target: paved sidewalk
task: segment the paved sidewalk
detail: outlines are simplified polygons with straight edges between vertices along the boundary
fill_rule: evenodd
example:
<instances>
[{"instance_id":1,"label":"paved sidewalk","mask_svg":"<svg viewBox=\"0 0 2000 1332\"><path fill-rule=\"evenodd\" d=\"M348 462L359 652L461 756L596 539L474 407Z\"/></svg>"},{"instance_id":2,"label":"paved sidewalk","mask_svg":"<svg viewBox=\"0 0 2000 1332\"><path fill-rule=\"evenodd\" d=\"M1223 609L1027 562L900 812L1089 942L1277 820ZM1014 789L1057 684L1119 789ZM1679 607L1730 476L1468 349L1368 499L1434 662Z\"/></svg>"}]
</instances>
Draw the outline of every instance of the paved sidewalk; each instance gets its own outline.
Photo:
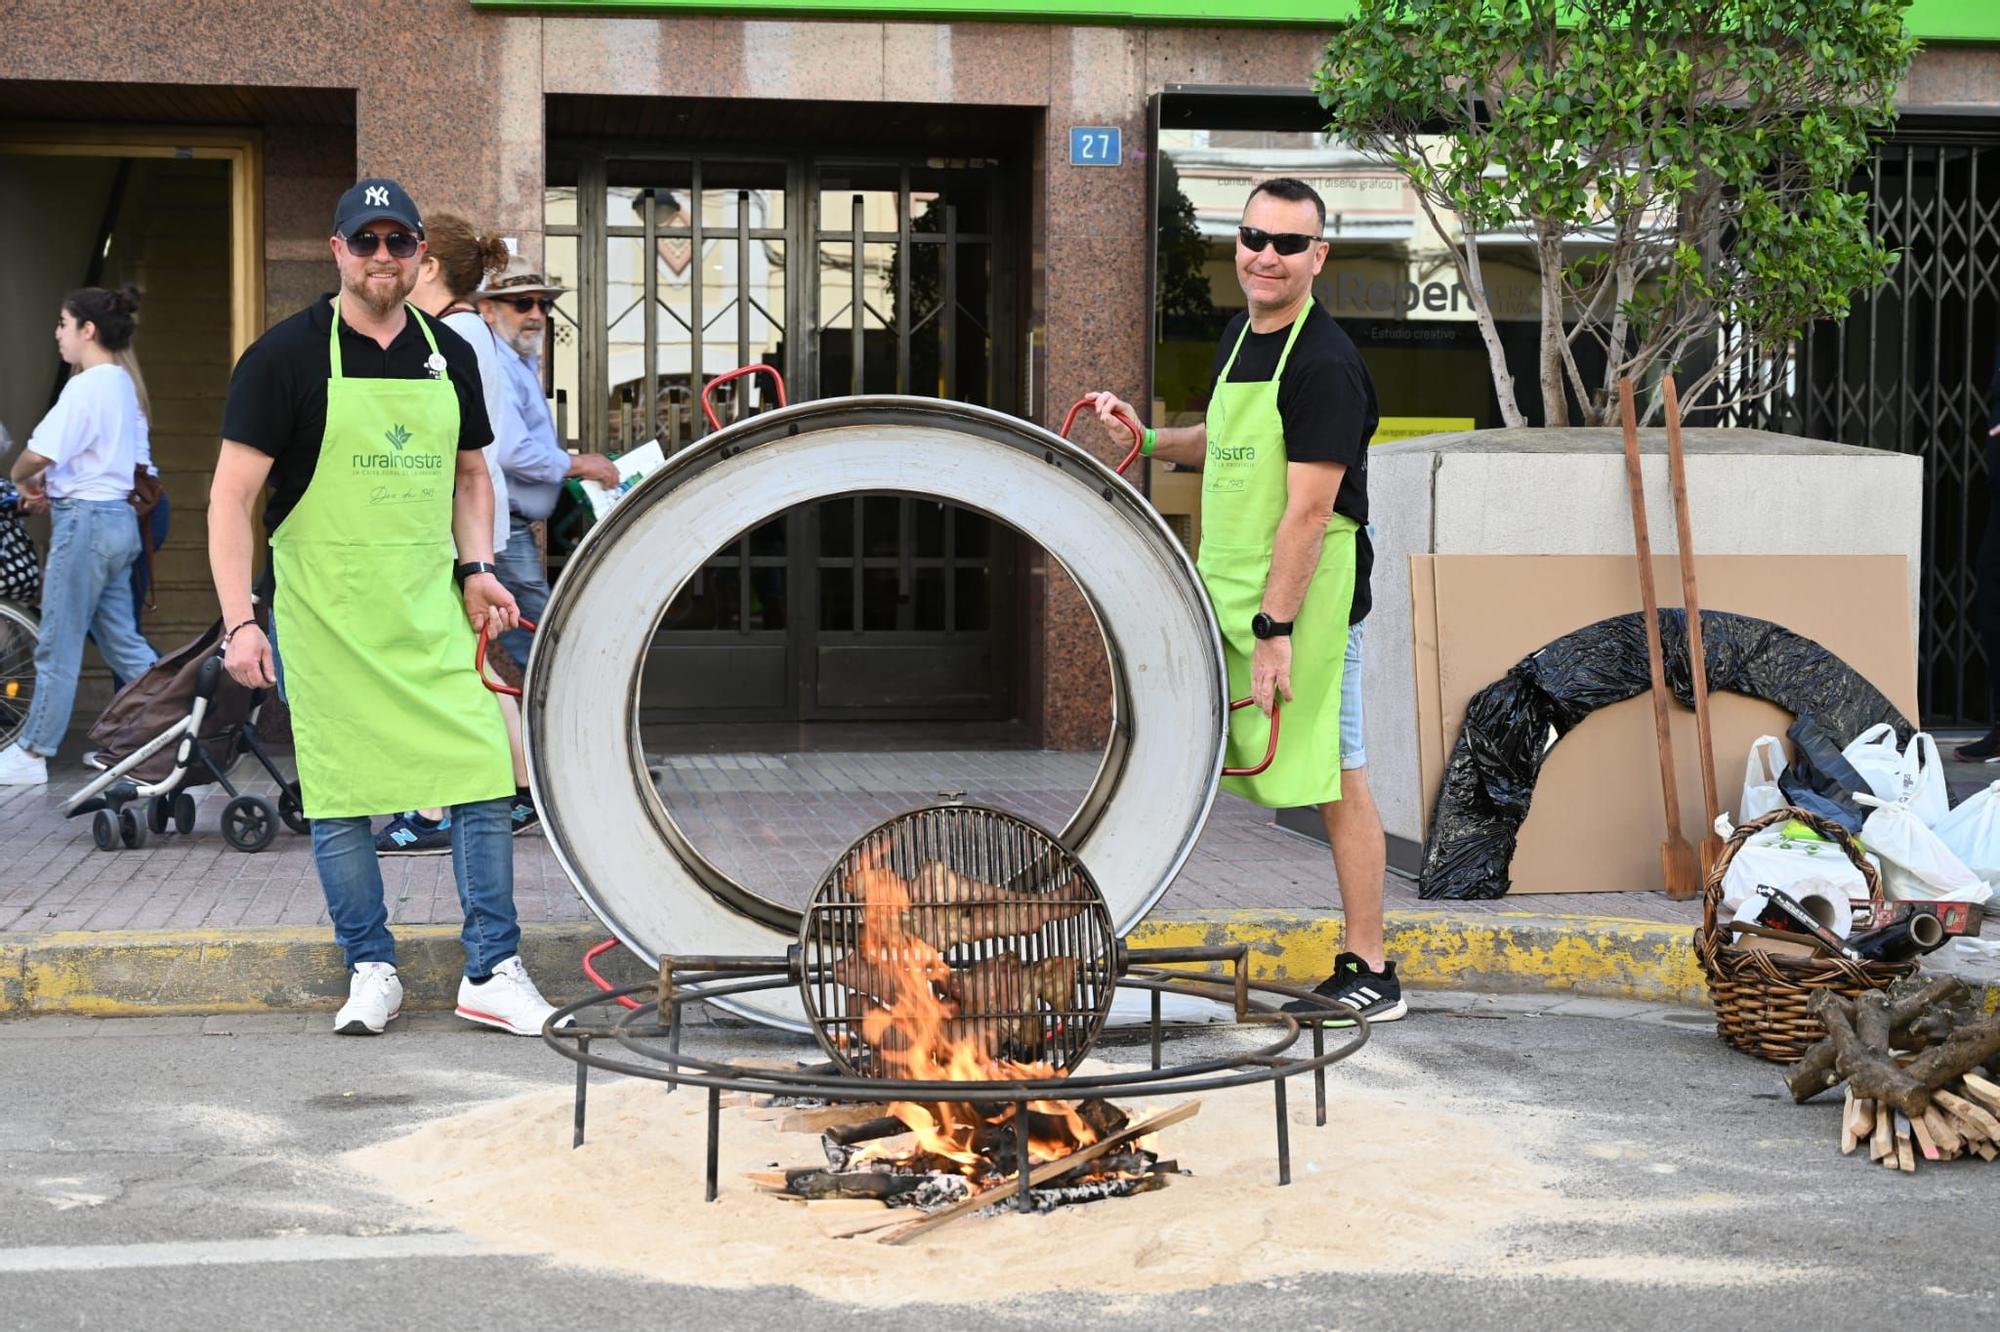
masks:
<instances>
[{"instance_id":1,"label":"paved sidewalk","mask_svg":"<svg viewBox=\"0 0 2000 1332\"><path fill-rule=\"evenodd\" d=\"M1097 754L991 749L973 752L821 752L801 754L676 754L657 757L652 765L665 804L693 841L726 872L774 901L803 905L821 874L856 837L883 819L955 791L1059 829L1077 805L1097 768ZM226 797L216 788L202 790L195 833L155 835L142 850L96 851L87 818L62 819L60 802L84 783L85 770L70 763L47 788L0 788L0 933L232 930L327 924L307 839L282 830L264 853L242 854L225 845L216 826ZM1161 906L1176 912L1265 909L1321 913L1338 909L1330 855L1323 843L1273 826L1269 812L1223 794L1189 862ZM1390 910L1439 909L1472 914L1577 915L1692 924L1697 909L1650 892L1523 896L1489 902L1423 903L1411 884L1391 876ZM402 925L456 924L460 910L448 855L384 859L392 922ZM524 923L588 922L591 918L542 836L532 833L516 840L516 897ZM270 793L268 782L247 763L238 769L252 789Z\"/></svg>"}]
</instances>

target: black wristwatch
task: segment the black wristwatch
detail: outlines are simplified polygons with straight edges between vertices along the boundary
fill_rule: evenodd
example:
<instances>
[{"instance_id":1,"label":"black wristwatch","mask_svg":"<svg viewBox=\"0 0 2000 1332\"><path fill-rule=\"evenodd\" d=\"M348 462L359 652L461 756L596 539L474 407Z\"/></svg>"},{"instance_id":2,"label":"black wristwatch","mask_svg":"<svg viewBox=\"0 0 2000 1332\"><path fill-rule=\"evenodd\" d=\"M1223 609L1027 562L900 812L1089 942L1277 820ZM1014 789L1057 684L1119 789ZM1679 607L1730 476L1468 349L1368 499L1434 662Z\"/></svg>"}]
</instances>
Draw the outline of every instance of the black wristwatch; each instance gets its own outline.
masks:
<instances>
[{"instance_id":1,"label":"black wristwatch","mask_svg":"<svg viewBox=\"0 0 2000 1332\"><path fill-rule=\"evenodd\" d=\"M478 561L467 561L454 565L453 576L456 583L462 586L468 578L484 573L492 573L497 575L497 567L493 563Z\"/></svg>"},{"instance_id":2,"label":"black wristwatch","mask_svg":"<svg viewBox=\"0 0 2000 1332\"><path fill-rule=\"evenodd\" d=\"M1267 613L1260 611L1253 616L1251 624L1253 635L1260 640L1289 636L1293 633L1294 621L1276 621Z\"/></svg>"}]
</instances>

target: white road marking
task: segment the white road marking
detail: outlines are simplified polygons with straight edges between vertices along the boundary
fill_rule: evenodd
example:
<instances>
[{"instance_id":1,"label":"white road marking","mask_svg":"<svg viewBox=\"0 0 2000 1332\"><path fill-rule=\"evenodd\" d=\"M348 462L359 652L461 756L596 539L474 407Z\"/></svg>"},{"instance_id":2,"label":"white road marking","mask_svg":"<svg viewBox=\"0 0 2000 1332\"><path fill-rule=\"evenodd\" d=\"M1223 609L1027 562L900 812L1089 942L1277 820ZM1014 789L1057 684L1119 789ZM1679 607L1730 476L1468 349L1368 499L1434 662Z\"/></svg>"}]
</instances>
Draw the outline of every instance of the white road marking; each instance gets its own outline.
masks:
<instances>
[{"instance_id":1,"label":"white road marking","mask_svg":"<svg viewBox=\"0 0 2000 1332\"><path fill-rule=\"evenodd\" d=\"M426 1232L379 1236L330 1235L108 1245L0 1247L0 1274L221 1265L372 1260L506 1255L509 1251L461 1234Z\"/></svg>"}]
</instances>

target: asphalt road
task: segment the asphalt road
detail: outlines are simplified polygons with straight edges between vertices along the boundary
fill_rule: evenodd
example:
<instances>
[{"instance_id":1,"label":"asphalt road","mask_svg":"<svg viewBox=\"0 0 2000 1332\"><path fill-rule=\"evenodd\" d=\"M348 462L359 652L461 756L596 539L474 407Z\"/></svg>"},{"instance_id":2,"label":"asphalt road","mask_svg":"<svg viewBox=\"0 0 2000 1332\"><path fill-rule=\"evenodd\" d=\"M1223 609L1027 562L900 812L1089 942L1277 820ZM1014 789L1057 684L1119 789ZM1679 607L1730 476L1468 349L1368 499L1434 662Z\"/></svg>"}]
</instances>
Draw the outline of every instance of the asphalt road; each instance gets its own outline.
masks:
<instances>
[{"instance_id":1,"label":"asphalt road","mask_svg":"<svg viewBox=\"0 0 2000 1332\"><path fill-rule=\"evenodd\" d=\"M2000 1311L1993 1238L2000 1233L2000 1167L1961 1162L1902 1177L1836 1153L1836 1104L1799 1109L1778 1094L1774 1073L1661 1013L1605 1020L1462 1008L1385 1029L1339 1076L1389 1072L1552 1112L1559 1129L1540 1147L1568 1166L1565 1194L1603 1203L1603 1223L1526 1226L1509 1244L1524 1264L1614 1256L1635 1266L1578 1279L1465 1277L1451 1273L1309 1275L1107 1307L1097 1295L1044 1296L1009 1307L854 1309L814 1299L781 1283L748 1292L665 1285L566 1268L533 1257L496 1255L387 1199L336 1163L340 1153L490 1100L566 1082L571 1067L539 1045L429 1017L407 1019L378 1041L340 1039L281 1020L222 1020L203 1035L187 1020L90 1023L61 1018L0 1025L0 1328L401 1328L821 1328L1195 1325L1391 1329L1853 1327L1993 1328ZM1646 1276L1690 1262L1731 1279L1723 1286ZM1712 1204L1681 1211L1623 1205L1700 1198ZM728 1033L729 1041L769 1052L769 1041Z\"/></svg>"}]
</instances>

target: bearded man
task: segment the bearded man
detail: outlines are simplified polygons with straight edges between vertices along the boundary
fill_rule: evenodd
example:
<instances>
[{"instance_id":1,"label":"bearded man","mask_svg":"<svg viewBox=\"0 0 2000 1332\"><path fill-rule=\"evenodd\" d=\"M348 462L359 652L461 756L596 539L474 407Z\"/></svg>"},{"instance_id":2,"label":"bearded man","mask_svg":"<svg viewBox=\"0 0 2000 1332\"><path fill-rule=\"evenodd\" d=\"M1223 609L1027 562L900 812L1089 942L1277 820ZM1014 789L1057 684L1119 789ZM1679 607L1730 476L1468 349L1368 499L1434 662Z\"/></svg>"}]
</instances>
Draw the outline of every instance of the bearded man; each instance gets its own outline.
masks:
<instances>
[{"instance_id":1,"label":"bearded man","mask_svg":"<svg viewBox=\"0 0 2000 1332\"><path fill-rule=\"evenodd\" d=\"M496 461L507 481L510 516L509 538L499 560L499 580L517 600L521 616L535 623L541 619L551 591L532 525L550 518L567 478L589 479L615 492L621 482L616 464L602 454L568 452L559 439L542 384L540 358L551 309L566 289L550 282L526 260L515 255L502 273L489 279L472 297L503 349L499 359L507 383L503 395L518 418L518 427L504 432L511 444ZM502 635L499 642L516 663L526 665L531 643L529 632L517 627Z\"/></svg>"},{"instance_id":2,"label":"bearded man","mask_svg":"<svg viewBox=\"0 0 2000 1332\"><path fill-rule=\"evenodd\" d=\"M493 572L493 492L481 451L492 438L473 348L408 302L425 248L419 211L398 183L377 178L359 182L338 201L329 245L341 288L275 326L243 353L231 379L209 510L210 562L225 622L224 668L245 687L277 686L290 706L303 803L329 914L350 971L349 996L334 1022L341 1034L379 1034L400 1011L402 992L369 816L440 805L451 810L453 868L464 912L465 974L458 991L458 1015L518 1034L536 1035L551 1010L517 956L510 809L515 784L505 723L474 669L475 636L514 627L519 609ZM268 639L253 610L251 510L269 482L264 514L276 590Z\"/></svg>"}]
</instances>

